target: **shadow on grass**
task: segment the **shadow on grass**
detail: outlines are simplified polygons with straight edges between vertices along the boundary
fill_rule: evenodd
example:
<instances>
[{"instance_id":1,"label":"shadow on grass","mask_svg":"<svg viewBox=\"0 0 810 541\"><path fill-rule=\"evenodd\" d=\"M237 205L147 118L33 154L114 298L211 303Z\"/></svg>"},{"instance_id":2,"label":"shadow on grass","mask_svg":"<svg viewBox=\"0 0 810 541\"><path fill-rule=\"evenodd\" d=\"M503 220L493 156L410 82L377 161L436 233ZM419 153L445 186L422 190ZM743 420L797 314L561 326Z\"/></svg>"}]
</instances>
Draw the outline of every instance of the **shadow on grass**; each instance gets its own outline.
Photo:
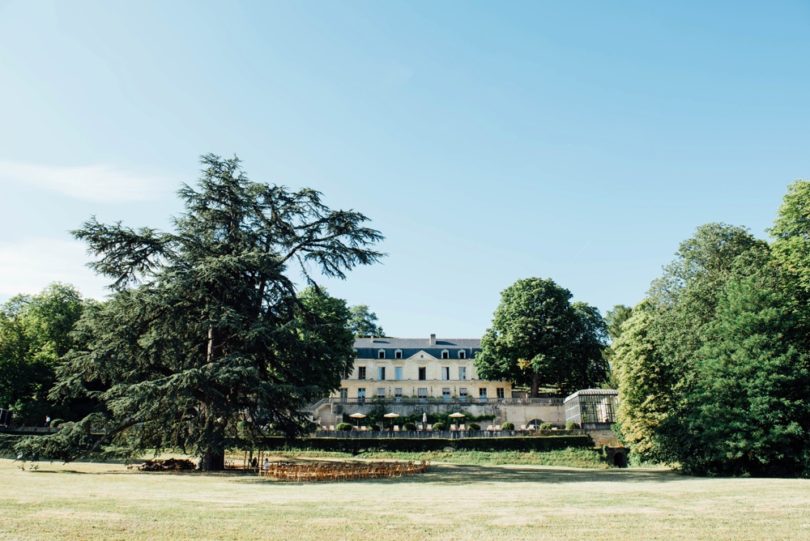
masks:
<instances>
[{"instance_id":1,"label":"shadow on grass","mask_svg":"<svg viewBox=\"0 0 810 541\"><path fill-rule=\"evenodd\" d=\"M55 473L89 475L125 475L133 474L169 477L211 477L230 478L241 483L250 483L296 485L306 485L310 484L325 485L353 483L378 484L397 484L408 483L458 485L486 483L545 484L556 484L598 482L637 483L664 483L691 479L691 477L672 470L645 470L623 469L594 470L547 467L457 465L441 464L430 466L428 472L397 478L348 480L336 482L317 482L309 483L282 481L258 477L255 473L235 470L216 472L185 471L145 472L134 470L81 471L73 469L48 468L27 470L33 474L50 474Z\"/></svg>"},{"instance_id":2,"label":"shadow on grass","mask_svg":"<svg viewBox=\"0 0 810 541\"><path fill-rule=\"evenodd\" d=\"M255 477L242 481L250 483L264 483L290 485L307 485L320 484L327 485L352 483L375 484L395 484L412 483L446 485L458 485L488 483L545 484L557 484L590 482L647 483L662 483L687 480L692 478L671 470L652 471L619 469L611 470L578 470L552 467L536 468L509 466L442 465L432 465L426 473L397 478L348 480L337 482L320 482L310 483L283 481Z\"/></svg>"},{"instance_id":3,"label":"shadow on grass","mask_svg":"<svg viewBox=\"0 0 810 541\"><path fill-rule=\"evenodd\" d=\"M418 478L418 482L448 484L464 484L485 482L530 483L550 483L554 484L592 482L618 482L625 483L648 482L667 482L688 479L689 477L670 470L650 471L621 469L599 470L582 470L550 467L536 468L513 466L488 466L484 467L471 465L439 465L430 467L429 472Z\"/></svg>"}]
</instances>

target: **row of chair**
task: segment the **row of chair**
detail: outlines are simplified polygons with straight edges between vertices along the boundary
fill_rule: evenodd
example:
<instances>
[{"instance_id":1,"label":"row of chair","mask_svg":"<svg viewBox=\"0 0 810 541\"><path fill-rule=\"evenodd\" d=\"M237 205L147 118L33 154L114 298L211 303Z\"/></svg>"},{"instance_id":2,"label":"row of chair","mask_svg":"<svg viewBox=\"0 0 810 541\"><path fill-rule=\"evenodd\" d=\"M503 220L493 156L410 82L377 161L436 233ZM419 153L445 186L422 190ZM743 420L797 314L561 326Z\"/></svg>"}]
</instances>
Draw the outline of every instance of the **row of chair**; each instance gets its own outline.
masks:
<instances>
[{"instance_id":1,"label":"row of chair","mask_svg":"<svg viewBox=\"0 0 810 541\"><path fill-rule=\"evenodd\" d=\"M419 462L331 462L299 463L279 462L265 463L259 471L259 475L287 481L330 481L360 479L400 477L404 475L412 475L426 472L430 465L425 461Z\"/></svg>"}]
</instances>

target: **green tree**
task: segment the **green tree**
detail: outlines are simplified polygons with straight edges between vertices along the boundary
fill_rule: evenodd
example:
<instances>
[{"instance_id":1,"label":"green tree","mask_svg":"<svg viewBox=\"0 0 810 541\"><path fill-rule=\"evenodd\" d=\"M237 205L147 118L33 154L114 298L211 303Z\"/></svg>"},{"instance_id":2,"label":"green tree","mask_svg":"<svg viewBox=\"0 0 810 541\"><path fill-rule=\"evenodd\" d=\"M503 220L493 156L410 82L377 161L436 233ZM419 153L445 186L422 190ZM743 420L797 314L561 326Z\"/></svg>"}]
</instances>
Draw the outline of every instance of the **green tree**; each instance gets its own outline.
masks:
<instances>
[{"instance_id":1,"label":"green tree","mask_svg":"<svg viewBox=\"0 0 810 541\"><path fill-rule=\"evenodd\" d=\"M604 323L596 309L583 304L572 305L570 292L550 280L530 278L520 280L502 292L500 304L495 311L492 324L482 339L482 351L474 358L479 376L488 379L506 379L531 387L531 396L537 396L541 385L553 386L563 393L599 383L607 373L602 354L605 334Z\"/></svg>"},{"instance_id":2,"label":"green tree","mask_svg":"<svg viewBox=\"0 0 810 541\"><path fill-rule=\"evenodd\" d=\"M608 335L611 341L617 340L622 335L622 325L632 316L633 312L632 306L621 305L615 305L613 309L608 310L604 318Z\"/></svg>"},{"instance_id":3,"label":"green tree","mask_svg":"<svg viewBox=\"0 0 810 541\"><path fill-rule=\"evenodd\" d=\"M724 224L708 224L698 228L694 236L681 244L674 260L666 267L662 277L654 281L635 324L643 326L625 339L625 334L640 307L635 307L633 316L622 328L623 332L614 348L614 362L622 367L618 370L620 390L625 395L636 395L648 402L645 407L625 407L620 423L625 439L635 445L634 450L638 455L648 459L676 462L691 442L687 420L688 399L695 385L700 350L708 339L707 328L714 320L716 309L725 284L737 274L744 274L755 268L760 254L767 251L767 244L754 238L746 229Z\"/></svg>"},{"instance_id":4,"label":"green tree","mask_svg":"<svg viewBox=\"0 0 810 541\"><path fill-rule=\"evenodd\" d=\"M42 424L46 416L57 417L69 416L71 411L59 407L46 397L55 379L55 372L62 356L76 344L71 333L84 308L85 304L77 290L70 286L57 283L51 285L37 295L19 295L6 302L0 309L0 406L10 408L19 424Z\"/></svg>"},{"instance_id":5,"label":"green tree","mask_svg":"<svg viewBox=\"0 0 810 541\"><path fill-rule=\"evenodd\" d=\"M795 475L810 474L810 388L810 353L800 346L809 331L803 323L799 304L790 296L790 289L776 267L766 260L752 272L728 281L721 296L715 319L708 328L707 339L701 349L695 388L689 398L686 420L691 437L689 446L682 449L679 461L686 471L705 474Z\"/></svg>"},{"instance_id":6,"label":"green tree","mask_svg":"<svg viewBox=\"0 0 810 541\"><path fill-rule=\"evenodd\" d=\"M380 337L385 336L384 331L377 323L378 319L377 315L369 309L368 305L358 305L350 307L350 329L354 336L361 337Z\"/></svg>"},{"instance_id":7,"label":"green tree","mask_svg":"<svg viewBox=\"0 0 810 541\"><path fill-rule=\"evenodd\" d=\"M633 315L633 308L623 305L615 305L614 308L608 311L605 316L605 322L608 336L610 340L610 345L604 349L604 355L608 362L610 372L606 385L610 388L617 389L619 385L618 376L614 364L616 342L622 333L622 325Z\"/></svg>"},{"instance_id":8,"label":"green tree","mask_svg":"<svg viewBox=\"0 0 810 541\"><path fill-rule=\"evenodd\" d=\"M810 181L798 181L789 186L770 234L773 238L773 250L774 256L781 266L795 278L798 285L803 291L810 293Z\"/></svg>"},{"instance_id":9,"label":"green tree","mask_svg":"<svg viewBox=\"0 0 810 541\"><path fill-rule=\"evenodd\" d=\"M306 426L305 404L333 390L353 363L352 337L348 329L349 309L317 288L297 294L293 271L297 267L308 282L314 284L310 264L327 276L342 278L354 266L375 263L382 255L369 246L382 239L380 232L364 226L365 216L355 211L332 210L323 204L319 193L309 189L293 192L282 187L249 181L237 160L208 155L202 158L204 168L197 188L185 186L178 192L186 208L171 233L101 224L93 218L74 234L87 242L96 258L94 269L110 278L116 294L81 326L95 338L87 348L70 352L53 394L87 393L99 399L100 409L50 438L23 442L17 449L30 458L47 454L68 460L89 450L88 431L103 434L93 445L112 442L136 453L148 449L181 448L199 456L202 470L222 469L227 443L244 444L271 429L293 436Z\"/></svg>"},{"instance_id":10,"label":"green tree","mask_svg":"<svg viewBox=\"0 0 810 541\"><path fill-rule=\"evenodd\" d=\"M610 347L614 353L614 369L621 399L619 403L618 418L622 439L638 456L653 460L660 460L665 458L659 449L657 432L672 408L673 395L661 391L671 386L675 377L671 363L661 355L661 347L656 341L656 334L654 326L654 313L645 301L633 309L632 315L623 325L621 334Z\"/></svg>"}]
</instances>

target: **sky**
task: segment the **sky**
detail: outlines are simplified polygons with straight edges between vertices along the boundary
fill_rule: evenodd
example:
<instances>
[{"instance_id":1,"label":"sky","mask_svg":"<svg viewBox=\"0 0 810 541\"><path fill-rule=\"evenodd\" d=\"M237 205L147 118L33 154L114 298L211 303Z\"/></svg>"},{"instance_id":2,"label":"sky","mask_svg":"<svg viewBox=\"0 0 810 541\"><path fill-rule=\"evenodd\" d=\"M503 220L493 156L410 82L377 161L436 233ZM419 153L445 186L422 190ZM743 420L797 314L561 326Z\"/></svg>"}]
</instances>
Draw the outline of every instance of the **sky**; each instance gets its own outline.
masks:
<instances>
[{"instance_id":1,"label":"sky","mask_svg":"<svg viewBox=\"0 0 810 541\"><path fill-rule=\"evenodd\" d=\"M521 277L549 277L604 313L615 304L637 304L681 243L702 223L721 222L745 226L764 239L789 183L810 177L810 3L804 1L744 2L504 2L442 1L205 2L113 1L34 2L0 0L0 298L38 291L54 280L74 284L88 297L104 298L106 281L88 270L86 248L69 234L94 214L100 221L166 228L182 209L174 192L198 178L200 154L239 155L251 180L320 190L328 206L360 210L385 235L383 263L351 271L346 281L326 280L329 292L354 304L368 304L390 336L479 337L489 325L501 291Z\"/></svg>"}]
</instances>

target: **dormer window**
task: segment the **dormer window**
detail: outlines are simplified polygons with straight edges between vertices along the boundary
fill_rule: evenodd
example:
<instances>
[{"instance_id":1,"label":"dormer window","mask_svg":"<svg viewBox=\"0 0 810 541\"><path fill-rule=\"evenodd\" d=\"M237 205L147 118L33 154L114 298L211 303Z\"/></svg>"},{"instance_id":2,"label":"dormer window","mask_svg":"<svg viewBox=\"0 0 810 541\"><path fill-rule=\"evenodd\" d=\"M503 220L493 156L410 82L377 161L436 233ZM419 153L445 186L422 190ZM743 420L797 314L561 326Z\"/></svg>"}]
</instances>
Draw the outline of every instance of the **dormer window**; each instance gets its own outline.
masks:
<instances>
[{"instance_id":1,"label":"dormer window","mask_svg":"<svg viewBox=\"0 0 810 541\"><path fill-rule=\"evenodd\" d=\"M381 349L379 349L378 352L378 359L385 359L386 357L385 350Z\"/></svg>"},{"instance_id":2,"label":"dormer window","mask_svg":"<svg viewBox=\"0 0 810 541\"><path fill-rule=\"evenodd\" d=\"M459 350L458 354L458 358L461 359L466 359L466 351L464 350Z\"/></svg>"},{"instance_id":3,"label":"dormer window","mask_svg":"<svg viewBox=\"0 0 810 541\"><path fill-rule=\"evenodd\" d=\"M402 350L399 350L399 349L395 351L395 359L401 359L403 358L403 354Z\"/></svg>"},{"instance_id":4,"label":"dormer window","mask_svg":"<svg viewBox=\"0 0 810 541\"><path fill-rule=\"evenodd\" d=\"M449 351L447 350L443 350L441 353L441 358L444 359L449 359Z\"/></svg>"}]
</instances>

